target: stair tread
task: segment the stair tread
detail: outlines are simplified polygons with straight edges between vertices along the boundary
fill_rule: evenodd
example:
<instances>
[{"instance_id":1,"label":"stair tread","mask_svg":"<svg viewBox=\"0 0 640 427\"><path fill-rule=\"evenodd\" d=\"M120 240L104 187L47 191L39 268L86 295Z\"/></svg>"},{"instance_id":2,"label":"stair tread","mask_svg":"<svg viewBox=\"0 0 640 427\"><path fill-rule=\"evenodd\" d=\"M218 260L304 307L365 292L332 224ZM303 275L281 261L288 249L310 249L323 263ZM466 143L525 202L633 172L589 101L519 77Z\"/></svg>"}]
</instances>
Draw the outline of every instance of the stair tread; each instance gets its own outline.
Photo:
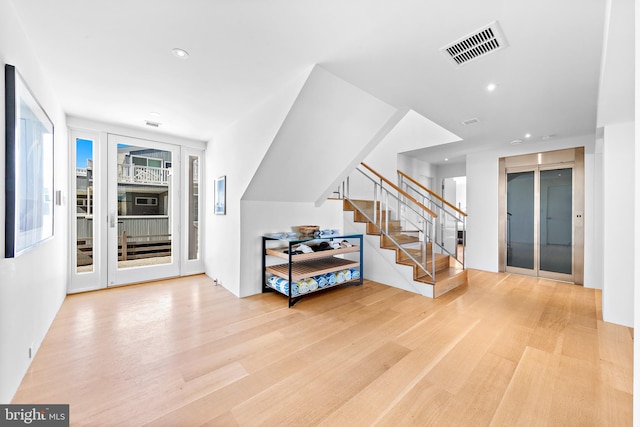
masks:
<instances>
[{"instance_id":1,"label":"stair tread","mask_svg":"<svg viewBox=\"0 0 640 427\"><path fill-rule=\"evenodd\" d=\"M446 269L436 273L436 282L448 279L464 273L466 270L460 267L451 267L448 269Z\"/></svg>"},{"instance_id":2,"label":"stair tread","mask_svg":"<svg viewBox=\"0 0 640 427\"><path fill-rule=\"evenodd\" d=\"M461 274L465 273L466 270L458 267L450 267L436 272L436 277L435 282L436 286L439 282L442 282L455 277ZM415 280L426 283L433 283L430 276L423 272L423 274L417 277Z\"/></svg>"},{"instance_id":3,"label":"stair tread","mask_svg":"<svg viewBox=\"0 0 640 427\"><path fill-rule=\"evenodd\" d=\"M467 285L467 270L457 266L450 266L450 255L437 253L432 255L432 243L427 243L427 269L430 269L435 257L436 268L435 281L420 268L416 264L407 254L400 250L394 242L379 231L379 226L381 222L388 224L391 238L401 246L420 242L417 230L403 230L399 229L401 222L397 220L385 220L386 211L377 216L376 225L367 220L365 216L356 209L362 209L369 218L373 218L374 202L370 200L345 200L342 210L354 212L354 222L367 222L367 235L380 235L380 248L397 251L396 264L413 267L414 275L414 281L433 285L434 298L460 286ZM419 260L422 255L422 248L408 248L403 249ZM413 233L417 235L408 234Z\"/></svg>"}]
</instances>

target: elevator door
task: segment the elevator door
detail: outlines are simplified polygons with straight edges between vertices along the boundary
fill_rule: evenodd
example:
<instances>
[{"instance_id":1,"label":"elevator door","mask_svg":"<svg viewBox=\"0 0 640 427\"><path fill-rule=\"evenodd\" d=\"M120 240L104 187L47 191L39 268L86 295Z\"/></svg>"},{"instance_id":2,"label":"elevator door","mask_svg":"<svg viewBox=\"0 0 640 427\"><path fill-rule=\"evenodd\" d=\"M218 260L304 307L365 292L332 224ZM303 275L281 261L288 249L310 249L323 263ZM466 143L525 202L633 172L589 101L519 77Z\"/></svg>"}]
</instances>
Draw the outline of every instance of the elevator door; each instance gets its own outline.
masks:
<instances>
[{"instance_id":1,"label":"elevator door","mask_svg":"<svg viewBox=\"0 0 640 427\"><path fill-rule=\"evenodd\" d=\"M506 239L506 271L574 282L574 232L573 213L574 205L573 198L574 188L573 179L574 175L572 167L535 167L529 170L525 168L507 169L506 180Z\"/></svg>"}]
</instances>

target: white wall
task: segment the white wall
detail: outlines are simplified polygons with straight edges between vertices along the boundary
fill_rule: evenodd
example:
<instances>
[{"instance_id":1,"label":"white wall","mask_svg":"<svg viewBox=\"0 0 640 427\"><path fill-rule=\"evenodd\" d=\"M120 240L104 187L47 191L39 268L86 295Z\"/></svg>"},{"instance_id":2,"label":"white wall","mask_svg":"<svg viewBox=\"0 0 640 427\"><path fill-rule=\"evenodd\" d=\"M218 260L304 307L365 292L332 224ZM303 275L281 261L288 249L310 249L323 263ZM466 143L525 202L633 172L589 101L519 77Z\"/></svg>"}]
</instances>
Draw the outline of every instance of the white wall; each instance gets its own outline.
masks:
<instances>
[{"instance_id":1,"label":"white wall","mask_svg":"<svg viewBox=\"0 0 640 427\"><path fill-rule=\"evenodd\" d=\"M427 162L403 153L403 154L398 155L398 168L405 173L414 178L431 190L434 191L431 187L435 186L435 180L437 172L437 167ZM432 181L432 185L427 185L428 178Z\"/></svg>"},{"instance_id":2,"label":"white wall","mask_svg":"<svg viewBox=\"0 0 640 427\"><path fill-rule=\"evenodd\" d=\"M319 205L333 192L347 175L351 173L360 160L380 142L404 115L396 109L316 65L309 76L243 196L244 200L305 202L312 201Z\"/></svg>"},{"instance_id":3,"label":"white wall","mask_svg":"<svg viewBox=\"0 0 640 427\"><path fill-rule=\"evenodd\" d=\"M604 281L603 264L604 253L602 244L604 237L604 223L603 219L604 211L603 202L604 198L603 153L603 140L602 135L597 135L593 150L585 150L585 187L593 190L585 193L585 211L592 213L584 218L585 241L593 242L593 244L585 244L584 253L585 260L592 260L597 262L585 262L584 269L584 286L589 288L602 289Z\"/></svg>"},{"instance_id":4,"label":"white wall","mask_svg":"<svg viewBox=\"0 0 640 427\"><path fill-rule=\"evenodd\" d=\"M628 53L635 51L634 0L607 0L607 11L601 70L597 117L597 125L603 133L601 160L596 152L594 163L597 175L601 166L603 181L602 225L603 229L602 265L603 289L602 311L604 320L629 326L633 325L634 268L635 252L633 238L635 223L632 219L634 214L635 150L634 108L635 72L634 56Z\"/></svg>"},{"instance_id":5,"label":"white wall","mask_svg":"<svg viewBox=\"0 0 640 427\"><path fill-rule=\"evenodd\" d=\"M607 125L604 130L604 200L603 204L604 208L603 252L604 256L603 268L604 278L602 299L603 320L627 326L633 326L634 267L635 251L633 239L635 224L632 219L634 215L635 149L634 122Z\"/></svg>"},{"instance_id":6,"label":"white wall","mask_svg":"<svg viewBox=\"0 0 640 427\"><path fill-rule=\"evenodd\" d=\"M492 151L485 151L468 155L466 171L467 181L467 205L466 264L467 268L498 272L498 163L499 153Z\"/></svg>"},{"instance_id":7,"label":"white wall","mask_svg":"<svg viewBox=\"0 0 640 427\"><path fill-rule=\"evenodd\" d=\"M261 276L260 236L276 228L285 231L293 226L312 222L324 228L342 228L342 204L326 203L327 198L367 153L371 152L406 113L383 102L316 66L301 85L302 78L293 83L280 95L266 102L211 141L206 154L208 172L211 179L221 175L227 175L227 215L207 217L207 255L205 264L206 272L239 297L260 292Z\"/></svg>"},{"instance_id":8,"label":"white wall","mask_svg":"<svg viewBox=\"0 0 640 427\"><path fill-rule=\"evenodd\" d=\"M442 196L442 183L445 178L452 178L457 177L466 176L466 162L459 162L455 163L449 163L436 166L436 176L434 182L434 186L437 188L431 189ZM453 203L456 202L452 200L447 200Z\"/></svg>"},{"instance_id":9,"label":"white wall","mask_svg":"<svg viewBox=\"0 0 640 427\"><path fill-rule=\"evenodd\" d=\"M261 293L262 277L261 260L262 234L274 232L292 231L292 228L301 225L318 225L322 229L336 229L344 231L343 222L342 200L329 200L317 208L314 203L279 202L241 201L241 234L240 297Z\"/></svg>"},{"instance_id":10,"label":"white wall","mask_svg":"<svg viewBox=\"0 0 640 427\"><path fill-rule=\"evenodd\" d=\"M38 100L54 123L55 190L62 190L64 197L63 206L54 207L54 237L36 248L14 259L4 259L4 226L0 227L0 302L0 404L9 403L18 387L31 361L28 356L29 346L34 345L37 351L65 296L67 284L67 270L68 218L66 206L68 202L68 182L67 178L68 158L67 136L64 113L48 86L46 75L40 67L26 36L23 32L12 5L8 0L0 0L0 61L4 72L4 63L14 65L21 74ZM0 179L0 225L5 223L4 179ZM0 106L0 136L5 134L5 109L3 101ZM5 152L4 141L0 146L0 169L4 178ZM0 98L4 100L4 83L0 90Z\"/></svg>"},{"instance_id":11,"label":"white wall","mask_svg":"<svg viewBox=\"0 0 640 427\"><path fill-rule=\"evenodd\" d=\"M136 128L84 118L72 116L67 116L66 122L69 128L120 135L129 137L161 142L171 144L202 150L206 149L206 142L181 137L162 133L151 128L146 129L142 128Z\"/></svg>"},{"instance_id":12,"label":"white wall","mask_svg":"<svg viewBox=\"0 0 640 427\"><path fill-rule=\"evenodd\" d=\"M635 427L640 426L640 340L634 340L633 399L633 421ZM636 250L634 256L634 331L640 331L640 250ZM636 70L640 70L640 31L635 30L635 60L634 64L635 68L634 79L635 87L633 92L634 94L635 106L640 106L640 73ZM634 193L635 199L635 211L633 217L634 224L640 224L640 173L635 172L635 189ZM635 126L635 133L634 138L636 147L640 142L640 108L636 107L634 112ZM640 226L636 226L633 241L636 249L640 248ZM640 7L636 7L634 17L635 29L640 28ZM640 170L640 150L635 150L635 171Z\"/></svg>"},{"instance_id":13,"label":"white wall","mask_svg":"<svg viewBox=\"0 0 640 427\"><path fill-rule=\"evenodd\" d=\"M208 142L205 157L205 167L209 182L222 175L227 176L226 203L227 214L223 216L213 214L213 191L211 187L206 197L205 222L205 245L206 249L205 262L205 271L208 276L221 280L223 286L237 296L241 296L240 261L243 242L241 232L241 199L300 91L310 71L308 70L263 103L257 106L228 128ZM283 170L292 164L283 163Z\"/></svg>"},{"instance_id":14,"label":"white wall","mask_svg":"<svg viewBox=\"0 0 640 427\"><path fill-rule=\"evenodd\" d=\"M391 181L396 182L398 168L407 174L409 172L404 169L407 165L403 163L403 169L400 164L410 157L400 154L427 147L458 141L460 138L421 115L410 109L400 121L376 147L365 157L364 162ZM412 175L415 179L418 175Z\"/></svg>"}]
</instances>

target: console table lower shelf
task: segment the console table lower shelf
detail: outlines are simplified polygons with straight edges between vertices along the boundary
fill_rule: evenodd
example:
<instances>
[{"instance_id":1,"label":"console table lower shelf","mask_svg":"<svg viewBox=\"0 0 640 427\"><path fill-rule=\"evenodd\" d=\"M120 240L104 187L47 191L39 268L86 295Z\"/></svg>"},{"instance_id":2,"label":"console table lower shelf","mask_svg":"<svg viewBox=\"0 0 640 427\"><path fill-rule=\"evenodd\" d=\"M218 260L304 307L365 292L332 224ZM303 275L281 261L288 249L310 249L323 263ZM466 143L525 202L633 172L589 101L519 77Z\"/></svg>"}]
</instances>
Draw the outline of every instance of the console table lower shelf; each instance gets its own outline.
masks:
<instances>
[{"instance_id":1,"label":"console table lower shelf","mask_svg":"<svg viewBox=\"0 0 640 427\"><path fill-rule=\"evenodd\" d=\"M289 297L289 308L302 298L308 295L328 289L345 285L360 285L363 283L362 270L361 235L341 236L359 239L360 245L354 245L349 247L304 254L291 255L294 242L287 242L287 247L267 248L265 242L275 239L263 238L263 263L266 256L272 256L287 259L287 263L272 265L263 264L264 271L263 292L275 291ZM341 257L347 253L359 253L358 261Z\"/></svg>"}]
</instances>

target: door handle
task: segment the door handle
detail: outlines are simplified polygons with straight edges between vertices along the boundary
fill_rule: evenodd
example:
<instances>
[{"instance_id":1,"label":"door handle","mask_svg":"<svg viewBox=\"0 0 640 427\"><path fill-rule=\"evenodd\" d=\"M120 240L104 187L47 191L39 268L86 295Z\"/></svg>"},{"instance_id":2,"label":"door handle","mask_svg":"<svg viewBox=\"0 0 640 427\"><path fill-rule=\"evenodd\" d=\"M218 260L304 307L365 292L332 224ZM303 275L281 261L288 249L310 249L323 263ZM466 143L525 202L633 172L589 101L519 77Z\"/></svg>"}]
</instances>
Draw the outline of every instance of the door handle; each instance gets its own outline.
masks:
<instances>
[{"instance_id":1,"label":"door handle","mask_svg":"<svg viewBox=\"0 0 640 427\"><path fill-rule=\"evenodd\" d=\"M115 224L116 222L115 220L116 216L115 211L112 211L109 215L108 221L110 228L115 228Z\"/></svg>"}]
</instances>

